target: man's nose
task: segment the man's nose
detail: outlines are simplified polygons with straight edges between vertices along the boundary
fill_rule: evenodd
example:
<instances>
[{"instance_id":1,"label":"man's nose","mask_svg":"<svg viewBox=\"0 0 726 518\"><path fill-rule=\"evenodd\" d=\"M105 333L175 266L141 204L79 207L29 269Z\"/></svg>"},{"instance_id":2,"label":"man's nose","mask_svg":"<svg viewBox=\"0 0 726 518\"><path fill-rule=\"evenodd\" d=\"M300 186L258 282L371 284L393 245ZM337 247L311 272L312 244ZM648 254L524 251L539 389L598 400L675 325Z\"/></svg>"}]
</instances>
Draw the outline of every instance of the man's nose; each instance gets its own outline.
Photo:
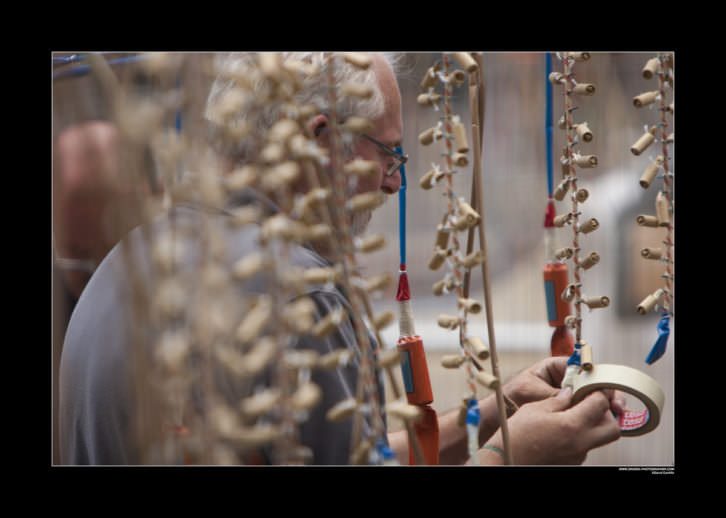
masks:
<instances>
[{"instance_id":1,"label":"man's nose","mask_svg":"<svg viewBox=\"0 0 726 518\"><path fill-rule=\"evenodd\" d=\"M389 176L383 176L380 189L386 194L392 195L398 192L401 186L402 181L400 172L398 169L393 175Z\"/></svg>"}]
</instances>

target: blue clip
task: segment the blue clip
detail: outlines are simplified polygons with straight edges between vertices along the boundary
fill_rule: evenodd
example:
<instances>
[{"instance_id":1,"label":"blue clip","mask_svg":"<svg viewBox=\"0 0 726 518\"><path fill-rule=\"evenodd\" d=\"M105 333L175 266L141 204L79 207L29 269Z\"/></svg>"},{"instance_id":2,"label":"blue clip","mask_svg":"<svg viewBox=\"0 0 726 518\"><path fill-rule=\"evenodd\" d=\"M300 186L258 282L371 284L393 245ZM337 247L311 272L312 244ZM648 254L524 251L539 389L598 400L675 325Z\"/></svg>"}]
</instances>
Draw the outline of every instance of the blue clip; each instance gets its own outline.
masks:
<instances>
[{"instance_id":1,"label":"blue clip","mask_svg":"<svg viewBox=\"0 0 726 518\"><path fill-rule=\"evenodd\" d=\"M668 313L664 312L660 321L659 322L657 327L659 335L654 345L645 360L646 364L651 364L658 360L665 352L670 333L669 324L670 317Z\"/></svg>"},{"instance_id":2,"label":"blue clip","mask_svg":"<svg viewBox=\"0 0 726 518\"><path fill-rule=\"evenodd\" d=\"M580 366L581 364L581 357L580 352L581 344L576 342L575 347L573 354L570 357L567 362L567 366L572 365Z\"/></svg>"},{"instance_id":3,"label":"blue clip","mask_svg":"<svg viewBox=\"0 0 726 518\"><path fill-rule=\"evenodd\" d=\"M477 400L474 398L468 401L468 408L466 416L466 425L474 425L478 426L480 421L480 412Z\"/></svg>"},{"instance_id":4,"label":"blue clip","mask_svg":"<svg viewBox=\"0 0 726 518\"><path fill-rule=\"evenodd\" d=\"M376 448L378 453L380 457L383 462L390 461L396 458L395 454L391 447L389 446L387 442L382 439L378 439Z\"/></svg>"}]
</instances>

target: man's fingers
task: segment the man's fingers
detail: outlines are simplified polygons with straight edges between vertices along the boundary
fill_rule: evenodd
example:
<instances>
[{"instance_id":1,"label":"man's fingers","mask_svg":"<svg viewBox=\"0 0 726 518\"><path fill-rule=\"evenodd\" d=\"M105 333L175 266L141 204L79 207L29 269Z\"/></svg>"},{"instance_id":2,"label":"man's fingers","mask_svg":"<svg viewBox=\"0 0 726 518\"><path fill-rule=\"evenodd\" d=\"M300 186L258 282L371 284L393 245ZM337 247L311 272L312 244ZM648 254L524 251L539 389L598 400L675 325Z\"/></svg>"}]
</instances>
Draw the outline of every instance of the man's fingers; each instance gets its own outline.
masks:
<instances>
[{"instance_id":1,"label":"man's fingers","mask_svg":"<svg viewBox=\"0 0 726 518\"><path fill-rule=\"evenodd\" d=\"M627 404L625 393L621 391L613 389L602 389L607 398L610 402L610 407L614 414L618 416L629 410Z\"/></svg>"},{"instance_id":2,"label":"man's fingers","mask_svg":"<svg viewBox=\"0 0 726 518\"><path fill-rule=\"evenodd\" d=\"M611 408L613 412L617 415L621 415L629 410L626 399L625 393L615 390L611 399Z\"/></svg>"},{"instance_id":3,"label":"man's fingers","mask_svg":"<svg viewBox=\"0 0 726 518\"><path fill-rule=\"evenodd\" d=\"M537 370L536 375L551 385L557 387L561 384L566 368L568 358L563 356L561 357L552 357L543 362Z\"/></svg>"},{"instance_id":4,"label":"man's fingers","mask_svg":"<svg viewBox=\"0 0 726 518\"><path fill-rule=\"evenodd\" d=\"M617 421L611 411L611 403L608 395L604 391L598 390L587 395L584 399L573 406L567 411L572 413L573 422L581 423L582 428L579 436L587 450L607 444L616 440L620 437L620 429Z\"/></svg>"},{"instance_id":5,"label":"man's fingers","mask_svg":"<svg viewBox=\"0 0 726 518\"><path fill-rule=\"evenodd\" d=\"M569 410L577 421L581 421L589 425L594 425L600 421L604 413L610 411L610 403L606 395L603 391L598 390L589 394L581 401L576 404Z\"/></svg>"},{"instance_id":6,"label":"man's fingers","mask_svg":"<svg viewBox=\"0 0 726 518\"><path fill-rule=\"evenodd\" d=\"M572 406L572 408L568 411L572 412L573 418L587 426L594 426L600 422L604 415L614 420L611 409L611 404L607 394L601 390L597 390L585 396L583 400Z\"/></svg>"},{"instance_id":7,"label":"man's fingers","mask_svg":"<svg viewBox=\"0 0 726 518\"><path fill-rule=\"evenodd\" d=\"M586 431L586 436L591 448L602 446L618 439L622 435L616 418L609 411L602 414L600 421L594 426Z\"/></svg>"}]
</instances>

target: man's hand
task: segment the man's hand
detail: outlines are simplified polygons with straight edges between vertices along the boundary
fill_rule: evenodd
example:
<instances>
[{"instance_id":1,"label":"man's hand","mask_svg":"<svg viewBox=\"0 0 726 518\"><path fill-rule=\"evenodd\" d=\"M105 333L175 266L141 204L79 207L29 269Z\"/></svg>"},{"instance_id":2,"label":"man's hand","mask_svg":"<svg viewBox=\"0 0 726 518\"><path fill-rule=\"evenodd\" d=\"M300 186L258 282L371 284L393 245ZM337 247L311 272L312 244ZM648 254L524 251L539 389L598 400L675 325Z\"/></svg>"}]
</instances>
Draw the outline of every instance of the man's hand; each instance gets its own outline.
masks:
<instances>
[{"instance_id":1,"label":"man's hand","mask_svg":"<svg viewBox=\"0 0 726 518\"><path fill-rule=\"evenodd\" d=\"M594 392L572 407L572 392L570 387L559 391L551 397L523 405L508 421L509 437L513 460L516 465L580 464L584 461L589 450L614 441L620 437L620 429L611 410L611 401L603 391ZM486 443L502 449L501 429Z\"/></svg>"},{"instance_id":2,"label":"man's hand","mask_svg":"<svg viewBox=\"0 0 726 518\"><path fill-rule=\"evenodd\" d=\"M566 369L567 357L548 357L519 373L504 385L504 393L519 406L551 397L557 394Z\"/></svg>"},{"instance_id":3,"label":"man's hand","mask_svg":"<svg viewBox=\"0 0 726 518\"><path fill-rule=\"evenodd\" d=\"M506 395L519 406L549 398L558 394L567 365L568 358L564 356L546 358L540 361L516 375L513 379L504 385L503 389ZM610 408L616 415L620 415L627 409L624 394L613 390L602 391L610 402Z\"/></svg>"}]
</instances>

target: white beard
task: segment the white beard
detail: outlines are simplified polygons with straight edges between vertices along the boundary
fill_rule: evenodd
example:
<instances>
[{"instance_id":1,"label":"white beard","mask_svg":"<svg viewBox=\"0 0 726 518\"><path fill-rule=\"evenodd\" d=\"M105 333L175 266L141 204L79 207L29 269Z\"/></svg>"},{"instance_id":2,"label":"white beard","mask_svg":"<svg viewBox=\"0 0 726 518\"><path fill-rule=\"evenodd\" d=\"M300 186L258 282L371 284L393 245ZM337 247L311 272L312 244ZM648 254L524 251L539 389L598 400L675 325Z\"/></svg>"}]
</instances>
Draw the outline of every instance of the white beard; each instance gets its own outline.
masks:
<instances>
[{"instance_id":1,"label":"white beard","mask_svg":"<svg viewBox=\"0 0 726 518\"><path fill-rule=\"evenodd\" d=\"M363 210L354 212L349 223L350 225L350 230L353 236L360 236L366 231L372 216L372 210ZM353 177L348 180L345 187L346 200L350 199L355 193L357 185L357 179ZM381 199L381 203L377 208L382 207L388 199L388 197L379 192Z\"/></svg>"},{"instance_id":2,"label":"white beard","mask_svg":"<svg viewBox=\"0 0 726 518\"><path fill-rule=\"evenodd\" d=\"M365 211L359 211L354 213L351 220L350 225L350 229L353 236L359 236L363 234L366 230L370 221L372 215L372 211L367 210Z\"/></svg>"},{"instance_id":3,"label":"white beard","mask_svg":"<svg viewBox=\"0 0 726 518\"><path fill-rule=\"evenodd\" d=\"M364 233L371 218L371 211L355 211L350 218L349 227L352 236L358 236ZM357 179L354 177L350 177L346 183L345 188L345 197L347 201L353 196L354 196L357 184Z\"/></svg>"}]
</instances>

